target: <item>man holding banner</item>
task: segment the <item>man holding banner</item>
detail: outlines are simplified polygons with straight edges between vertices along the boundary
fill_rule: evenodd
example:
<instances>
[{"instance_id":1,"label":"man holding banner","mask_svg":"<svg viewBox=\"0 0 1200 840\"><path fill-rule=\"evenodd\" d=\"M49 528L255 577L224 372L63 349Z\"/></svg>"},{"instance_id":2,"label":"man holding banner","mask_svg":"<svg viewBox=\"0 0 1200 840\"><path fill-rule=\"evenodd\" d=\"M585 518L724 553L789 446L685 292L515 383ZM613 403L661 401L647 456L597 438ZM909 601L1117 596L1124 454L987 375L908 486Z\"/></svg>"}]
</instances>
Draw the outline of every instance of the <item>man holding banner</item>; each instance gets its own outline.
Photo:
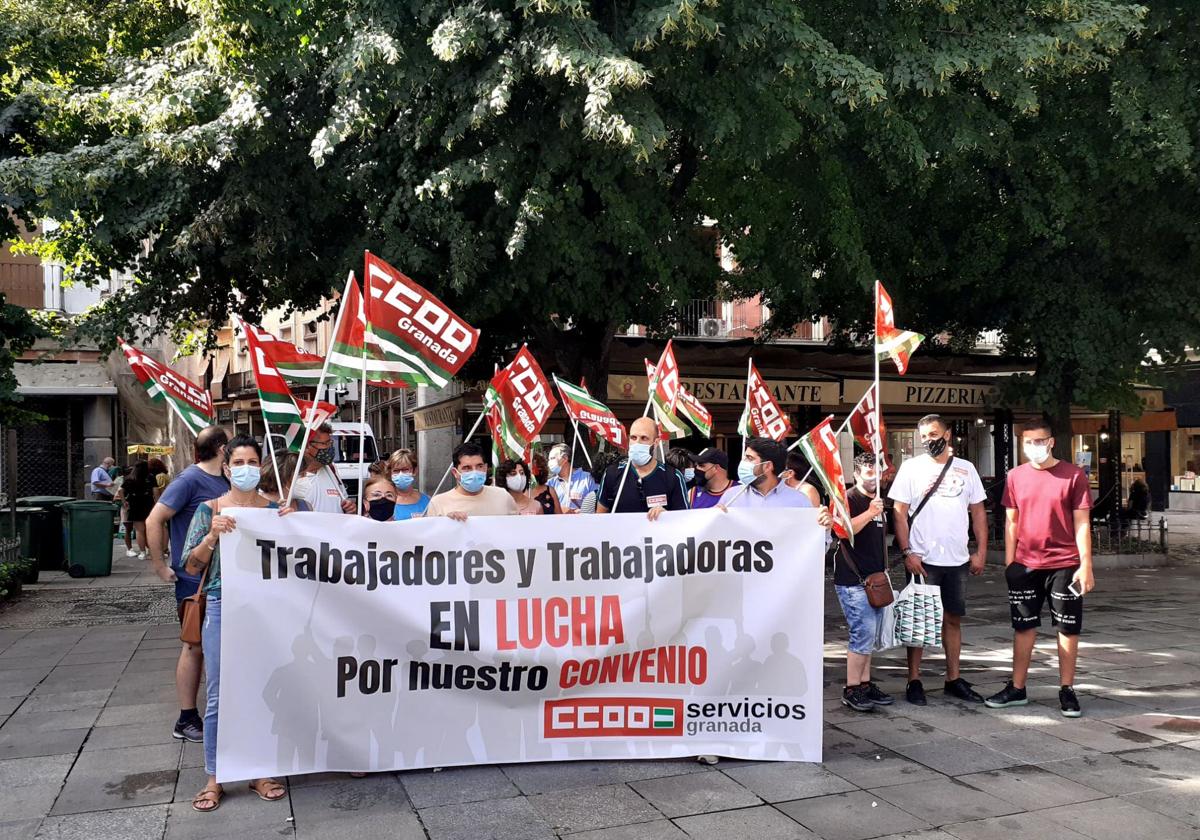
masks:
<instances>
[{"instance_id":1,"label":"man holding banner","mask_svg":"<svg viewBox=\"0 0 1200 840\"><path fill-rule=\"evenodd\" d=\"M484 457L484 450L478 444L468 441L459 445L452 454L453 468L456 486L450 490L433 497L426 510L425 517L444 516L459 522L465 522L469 516L484 516L515 515L519 513L515 502L506 489L487 485L488 467Z\"/></svg>"},{"instance_id":2,"label":"man holding banner","mask_svg":"<svg viewBox=\"0 0 1200 840\"><path fill-rule=\"evenodd\" d=\"M654 450L660 439L659 425L650 417L639 417L629 426L629 461L608 468L601 483L597 503L597 513L646 512L651 521L656 520L664 510L687 510L686 490L682 477L678 471L657 461ZM622 480L626 471L634 473Z\"/></svg>"}]
</instances>

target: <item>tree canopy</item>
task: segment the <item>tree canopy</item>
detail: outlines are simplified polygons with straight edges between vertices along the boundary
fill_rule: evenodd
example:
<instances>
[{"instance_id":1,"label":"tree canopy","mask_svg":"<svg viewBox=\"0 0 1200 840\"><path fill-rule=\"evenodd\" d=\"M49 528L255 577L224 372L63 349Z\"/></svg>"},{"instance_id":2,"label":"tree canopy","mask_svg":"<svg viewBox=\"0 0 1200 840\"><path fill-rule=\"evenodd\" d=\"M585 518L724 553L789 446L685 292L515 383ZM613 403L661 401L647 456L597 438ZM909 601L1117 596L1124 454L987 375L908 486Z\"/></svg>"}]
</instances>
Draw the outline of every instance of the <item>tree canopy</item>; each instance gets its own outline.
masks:
<instances>
[{"instance_id":1,"label":"tree canopy","mask_svg":"<svg viewBox=\"0 0 1200 840\"><path fill-rule=\"evenodd\" d=\"M566 371L603 387L611 338L626 323L668 328L677 303L726 291L763 294L781 326L825 312L850 331L869 313L871 282L882 277L905 312L904 326L968 337L993 324L1004 328L1012 346L1067 374L1090 349L1070 328L1098 337L1110 327L1110 307L1089 306L1098 282L1119 287L1132 256L1113 261L1123 242L1153 247L1134 225L1172 215L1152 195L1194 159L1178 150L1195 136L1186 50L1196 39L1185 18L1114 0L907 0L899 3L681 0L667 2L322 0L93 4L63 0L0 1L0 29L33 6L61 10L60 19L107 10L67 69L4 46L14 79L5 89L0 190L19 214L63 222L38 245L85 282L134 265L138 281L91 315L87 326L99 337L223 321L232 310L309 306L335 288L367 247L400 267L485 331L476 372L489 372L502 347L533 339ZM1069 375L1089 399L1122 382L1090 364ZM1164 231L1173 249L1143 264L1141 277L1171 275L1185 244ZM1195 333L1181 329L1148 338L1168 352ZM723 274L715 256L718 238L738 261L735 275ZM1194 188L1180 181L1175 197L1194 201ZM1076 309L1055 309L1056 288ZM1123 288L1118 310L1138 295ZM1140 301L1139 312L1171 303Z\"/></svg>"}]
</instances>

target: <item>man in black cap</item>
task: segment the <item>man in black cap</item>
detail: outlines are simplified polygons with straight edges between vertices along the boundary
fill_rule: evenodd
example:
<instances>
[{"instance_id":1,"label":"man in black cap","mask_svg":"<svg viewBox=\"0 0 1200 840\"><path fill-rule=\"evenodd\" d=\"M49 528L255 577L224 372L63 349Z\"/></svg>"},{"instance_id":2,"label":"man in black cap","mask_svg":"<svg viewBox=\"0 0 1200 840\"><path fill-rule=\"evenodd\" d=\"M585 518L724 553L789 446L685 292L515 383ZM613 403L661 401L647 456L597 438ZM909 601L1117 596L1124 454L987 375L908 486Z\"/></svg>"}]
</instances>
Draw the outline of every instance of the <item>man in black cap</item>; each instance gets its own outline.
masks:
<instances>
[{"instance_id":1,"label":"man in black cap","mask_svg":"<svg viewBox=\"0 0 1200 840\"><path fill-rule=\"evenodd\" d=\"M703 477L703 483L690 489L689 494L689 504L692 509L710 508L716 506L721 500L723 494L731 488L738 485L737 480L731 480L728 474L728 456L724 451L711 447L702 451L696 458L697 478Z\"/></svg>"}]
</instances>

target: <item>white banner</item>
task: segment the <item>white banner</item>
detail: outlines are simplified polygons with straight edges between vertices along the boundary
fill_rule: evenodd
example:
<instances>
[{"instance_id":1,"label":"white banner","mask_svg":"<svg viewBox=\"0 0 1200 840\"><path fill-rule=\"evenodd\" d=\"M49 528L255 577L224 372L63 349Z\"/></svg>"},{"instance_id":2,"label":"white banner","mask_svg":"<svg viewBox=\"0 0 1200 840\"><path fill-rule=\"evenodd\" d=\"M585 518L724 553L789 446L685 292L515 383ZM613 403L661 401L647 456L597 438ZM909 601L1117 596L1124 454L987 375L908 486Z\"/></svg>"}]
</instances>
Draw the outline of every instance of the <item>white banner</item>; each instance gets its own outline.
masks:
<instances>
[{"instance_id":1,"label":"white banner","mask_svg":"<svg viewBox=\"0 0 1200 840\"><path fill-rule=\"evenodd\" d=\"M528 761L670 757L710 754L749 759L820 761L822 738L823 533L814 510L738 510L670 511L652 524L641 514L474 518L462 523L439 517L390 524L335 514L234 510L238 528L221 539L222 625L218 778L223 781L327 771L373 771Z\"/></svg>"}]
</instances>

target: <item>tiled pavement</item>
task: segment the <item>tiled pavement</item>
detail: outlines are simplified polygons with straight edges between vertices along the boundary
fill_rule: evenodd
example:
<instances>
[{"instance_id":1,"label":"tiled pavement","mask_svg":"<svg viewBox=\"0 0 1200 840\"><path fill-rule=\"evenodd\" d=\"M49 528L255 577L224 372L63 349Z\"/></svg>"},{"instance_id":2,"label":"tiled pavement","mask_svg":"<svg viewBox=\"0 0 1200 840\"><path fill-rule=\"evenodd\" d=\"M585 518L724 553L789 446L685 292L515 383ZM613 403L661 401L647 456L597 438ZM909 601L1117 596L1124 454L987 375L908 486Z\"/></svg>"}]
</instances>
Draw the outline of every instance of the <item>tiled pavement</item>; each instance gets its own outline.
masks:
<instances>
[{"instance_id":1,"label":"tiled pavement","mask_svg":"<svg viewBox=\"0 0 1200 840\"><path fill-rule=\"evenodd\" d=\"M678 838L924 838L930 840L1009 838L1200 838L1200 566L1104 573L1088 604L1079 687L1086 717L1070 722L1058 714L1051 639L1038 646L1030 707L1006 713L965 706L933 692L925 709L903 703L869 715L852 714L839 705L844 628L835 602L827 602L825 761L821 765L722 761L716 768L685 761L574 762L379 774L359 780L336 774L292 778L288 800L267 804L234 786L216 814L195 814L189 801L202 782L201 749L168 738L175 711L172 676L178 647L175 625L127 622L136 611L169 621L169 593L148 583L135 564L117 563L124 580L47 584L19 604L0 610L0 838L338 838L461 840L570 837L574 840L674 840ZM973 583L964 657L967 675L984 690L998 689L1007 675L1009 656L1002 578L994 571ZM881 659L876 675L887 690L901 690L901 659L894 655Z\"/></svg>"}]
</instances>

